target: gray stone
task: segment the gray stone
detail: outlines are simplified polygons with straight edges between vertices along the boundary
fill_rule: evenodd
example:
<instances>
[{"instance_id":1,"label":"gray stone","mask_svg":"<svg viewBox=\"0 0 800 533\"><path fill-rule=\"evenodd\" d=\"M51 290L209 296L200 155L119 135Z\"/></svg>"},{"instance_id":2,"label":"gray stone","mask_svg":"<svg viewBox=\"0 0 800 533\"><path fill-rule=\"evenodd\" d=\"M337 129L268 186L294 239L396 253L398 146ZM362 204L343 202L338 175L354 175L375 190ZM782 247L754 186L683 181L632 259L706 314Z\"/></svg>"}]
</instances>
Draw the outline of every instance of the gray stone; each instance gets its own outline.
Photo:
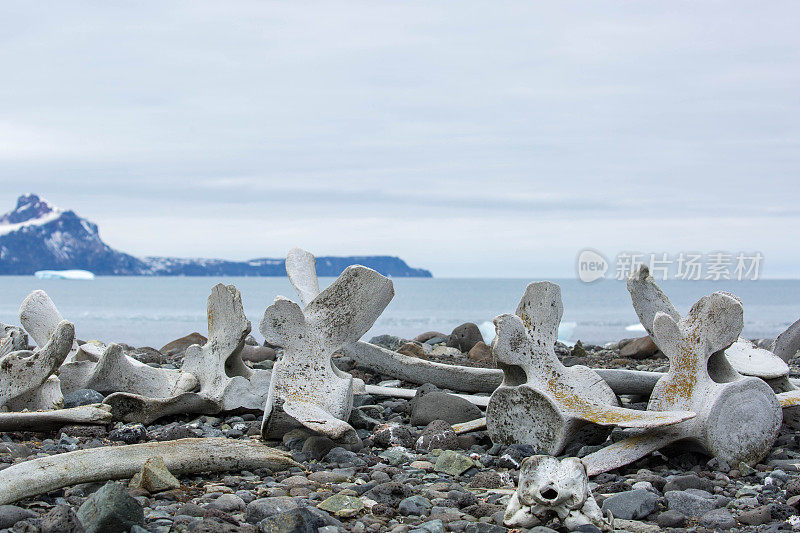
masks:
<instances>
[{"instance_id":1,"label":"gray stone","mask_svg":"<svg viewBox=\"0 0 800 533\"><path fill-rule=\"evenodd\" d=\"M465 456L451 450L444 450L439 456L434 467L434 471L446 473L452 476L458 476L462 474L466 471L475 466L472 460Z\"/></svg>"},{"instance_id":2,"label":"gray stone","mask_svg":"<svg viewBox=\"0 0 800 533\"><path fill-rule=\"evenodd\" d=\"M246 504L240 497L234 494L222 494L208 505L211 508L219 510L228 513L243 511L246 509Z\"/></svg>"},{"instance_id":3,"label":"gray stone","mask_svg":"<svg viewBox=\"0 0 800 533\"><path fill-rule=\"evenodd\" d=\"M603 501L602 507L603 511L610 511L614 517L629 520L640 520L645 518L654 512L658 506L658 497L650 491L641 489L614 494Z\"/></svg>"},{"instance_id":4,"label":"gray stone","mask_svg":"<svg viewBox=\"0 0 800 533\"><path fill-rule=\"evenodd\" d=\"M432 507L430 500L419 495L415 495L404 499L399 503L398 508L399 513L404 516L421 516L427 513Z\"/></svg>"},{"instance_id":5,"label":"gray stone","mask_svg":"<svg viewBox=\"0 0 800 533\"><path fill-rule=\"evenodd\" d=\"M79 389L66 393L64 396L63 404L64 408L69 408L99 403L102 403L104 396L100 393L94 390L88 389Z\"/></svg>"},{"instance_id":6,"label":"gray stone","mask_svg":"<svg viewBox=\"0 0 800 533\"><path fill-rule=\"evenodd\" d=\"M328 514L321 510L315 508L301 507L294 510L273 515L260 521L258 525L260 533L315 533L322 527L338 524Z\"/></svg>"},{"instance_id":7,"label":"gray stone","mask_svg":"<svg viewBox=\"0 0 800 533\"><path fill-rule=\"evenodd\" d=\"M660 513L656 520L660 528L680 528L685 525L687 518L685 515L673 509Z\"/></svg>"},{"instance_id":8,"label":"gray stone","mask_svg":"<svg viewBox=\"0 0 800 533\"><path fill-rule=\"evenodd\" d=\"M377 485L368 491L365 495L378 503L386 505L390 507L396 508L403 499L410 496L412 491L410 487L402 483L393 481L382 483Z\"/></svg>"},{"instance_id":9,"label":"gray stone","mask_svg":"<svg viewBox=\"0 0 800 533\"><path fill-rule=\"evenodd\" d=\"M699 517L716 507L715 500L712 495L705 491L697 489L688 489L684 491L670 491L665 493L668 509L677 511L689 518L694 518Z\"/></svg>"},{"instance_id":10,"label":"gray stone","mask_svg":"<svg viewBox=\"0 0 800 533\"><path fill-rule=\"evenodd\" d=\"M414 444L416 440L407 427L394 423L387 423L379 426L375 429L372 435L372 439L375 445L380 447L387 448L393 446L401 446L407 448L413 448Z\"/></svg>"},{"instance_id":11,"label":"gray stone","mask_svg":"<svg viewBox=\"0 0 800 533\"><path fill-rule=\"evenodd\" d=\"M741 512L738 516L738 520L743 524L753 526L764 524L771 521L771 512L769 506L764 505L750 510Z\"/></svg>"},{"instance_id":12,"label":"gray stone","mask_svg":"<svg viewBox=\"0 0 800 533\"><path fill-rule=\"evenodd\" d=\"M726 509L722 508L723 509L715 509L703 514L700 520L700 524L707 528L717 530L727 530L736 527L736 521L730 512Z\"/></svg>"},{"instance_id":13,"label":"gray stone","mask_svg":"<svg viewBox=\"0 0 800 533\"><path fill-rule=\"evenodd\" d=\"M480 330L476 324L469 322L458 326L454 329L448 338L447 345L449 347L457 348L464 353L468 352L479 342L483 342L484 340L480 331Z\"/></svg>"},{"instance_id":14,"label":"gray stone","mask_svg":"<svg viewBox=\"0 0 800 533\"><path fill-rule=\"evenodd\" d=\"M246 507L246 520L250 523L255 524L266 518L282 513L297 510L300 506L298 500L294 498L286 496L278 496L274 497L262 498L251 501Z\"/></svg>"},{"instance_id":15,"label":"gray stone","mask_svg":"<svg viewBox=\"0 0 800 533\"><path fill-rule=\"evenodd\" d=\"M415 397L412 402L411 426L424 426L435 420L443 420L450 424L468 422L480 418L484 415L479 408L463 398L438 391L434 391Z\"/></svg>"},{"instance_id":16,"label":"gray stone","mask_svg":"<svg viewBox=\"0 0 800 533\"><path fill-rule=\"evenodd\" d=\"M377 336L371 338L369 342L378 346L380 346L393 351L399 348L408 341L399 337L386 334Z\"/></svg>"},{"instance_id":17,"label":"gray stone","mask_svg":"<svg viewBox=\"0 0 800 533\"><path fill-rule=\"evenodd\" d=\"M410 530L409 533L445 533L443 522L440 518L435 520L428 521L422 524L418 527Z\"/></svg>"},{"instance_id":18,"label":"gray stone","mask_svg":"<svg viewBox=\"0 0 800 533\"><path fill-rule=\"evenodd\" d=\"M442 420L434 420L426 426L421 435L414 445L415 450L419 452L428 452L435 449L450 450L455 450L459 448L459 443L457 435L450 424Z\"/></svg>"},{"instance_id":19,"label":"gray stone","mask_svg":"<svg viewBox=\"0 0 800 533\"><path fill-rule=\"evenodd\" d=\"M84 529L75 512L67 505L57 505L50 510L43 518L40 527L40 533L84 533Z\"/></svg>"},{"instance_id":20,"label":"gray stone","mask_svg":"<svg viewBox=\"0 0 800 533\"><path fill-rule=\"evenodd\" d=\"M684 475L667 477L667 482L663 488L663 492L666 492L675 490L680 491L688 489L699 489L710 493L713 492L714 486L710 479L701 478L695 474L688 474Z\"/></svg>"},{"instance_id":21,"label":"gray stone","mask_svg":"<svg viewBox=\"0 0 800 533\"><path fill-rule=\"evenodd\" d=\"M81 505L77 513L78 518L83 525L87 533L123 533L127 531L134 525L144 526L144 516L142 507L138 501L130 496L123 485L115 482L110 482L88 497L86 501Z\"/></svg>"},{"instance_id":22,"label":"gray stone","mask_svg":"<svg viewBox=\"0 0 800 533\"><path fill-rule=\"evenodd\" d=\"M324 461L328 463L335 463L341 466L363 466L366 464L363 459L359 458L357 454L341 447L333 447L324 457Z\"/></svg>"},{"instance_id":23,"label":"gray stone","mask_svg":"<svg viewBox=\"0 0 800 533\"><path fill-rule=\"evenodd\" d=\"M36 514L26 509L12 505L0 505L0 529L10 528L19 521L35 517Z\"/></svg>"},{"instance_id":24,"label":"gray stone","mask_svg":"<svg viewBox=\"0 0 800 533\"><path fill-rule=\"evenodd\" d=\"M127 444L134 444L145 440L147 436L146 428L141 424L124 425L114 430L109 433L108 438L114 441L121 441Z\"/></svg>"},{"instance_id":25,"label":"gray stone","mask_svg":"<svg viewBox=\"0 0 800 533\"><path fill-rule=\"evenodd\" d=\"M464 530L464 533L505 533L509 530L500 526L492 524L479 522L480 523L474 523L468 524Z\"/></svg>"},{"instance_id":26,"label":"gray stone","mask_svg":"<svg viewBox=\"0 0 800 533\"><path fill-rule=\"evenodd\" d=\"M313 458L318 460L322 458L334 448L336 447L336 443L328 437L322 436L312 436L306 439L302 447L302 451L309 454Z\"/></svg>"},{"instance_id":27,"label":"gray stone","mask_svg":"<svg viewBox=\"0 0 800 533\"><path fill-rule=\"evenodd\" d=\"M208 340L206 337L197 332L193 332L193 333L170 342L157 351L166 356L177 356L183 354L189 346L194 345L203 346Z\"/></svg>"}]
</instances>

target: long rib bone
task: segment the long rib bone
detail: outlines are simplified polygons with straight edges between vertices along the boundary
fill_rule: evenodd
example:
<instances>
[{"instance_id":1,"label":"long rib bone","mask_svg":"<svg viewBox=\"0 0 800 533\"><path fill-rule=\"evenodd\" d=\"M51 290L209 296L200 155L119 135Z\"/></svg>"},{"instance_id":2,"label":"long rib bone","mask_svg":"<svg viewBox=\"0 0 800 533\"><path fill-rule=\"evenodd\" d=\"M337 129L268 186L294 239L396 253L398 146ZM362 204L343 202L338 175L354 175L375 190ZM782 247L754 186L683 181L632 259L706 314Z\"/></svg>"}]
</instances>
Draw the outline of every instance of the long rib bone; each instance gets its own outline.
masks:
<instances>
[{"instance_id":1,"label":"long rib bone","mask_svg":"<svg viewBox=\"0 0 800 533\"><path fill-rule=\"evenodd\" d=\"M71 424L98 424L103 425L112 422L111 406L100 404L92 404L66 409L43 411L0 413L0 431L41 431L60 427Z\"/></svg>"},{"instance_id":2,"label":"long rib bone","mask_svg":"<svg viewBox=\"0 0 800 533\"><path fill-rule=\"evenodd\" d=\"M762 379L742 376L732 369L722 352L736 340L743 326L743 311L741 302L730 294L718 292L700 299L685 318L676 320L671 314L656 312L652 326L655 343L670 360L670 370L657 384L651 396L647 411L686 410L697 412L697 417L672 427L646 431L584 457L588 472L592 475L628 464L667 444L680 440L688 440L698 444L710 454L731 464L742 462L752 465L766 455L777 437L781 422L781 407L771 388Z\"/></svg>"},{"instance_id":3,"label":"long rib bone","mask_svg":"<svg viewBox=\"0 0 800 533\"><path fill-rule=\"evenodd\" d=\"M0 506L65 487L82 483L128 478L137 473L148 459L157 456L162 457L168 470L175 475L236 470L250 470L262 468L278 471L297 465L288 454L266 446L256 441L246 441L222 438L191 438L164 442L152 442L123 446L104 447L75 451L22 462L0 471Z\"/></svg>"},{"instance_id":4,"label":"long rib bone","mask_svg":"<svg viewBox=\"0 0 800 533\"><path fill-rule=\"evenodd\" d=\"M494 320L497 332L493 347L493 352L505 374L505 381L492 395L487 408L487 428L494 443L506 444L519 443L529 444L541 452L557 456L566 444L581 432L586 436L596 433L607 435L597 426L614 426L648 428L674 424L690 418L695 414L685 409L676 409L669 412L644 412L618 407L616 397L610 388L592 369L580 365L565 367L558 359L554 351L558 327L563 311L559 286L549 282L530 283L517 309L517 315L501 315Z\"/></svg>"},{"instance_id":5,"label":"long rib bone","mask_svg":"<svg viewBox=\"0 0 800 533\"><path fill-rule=\"evenodd\" d=\"M330 286L313 298L303 309L281 296L266 310L259 328L267 341L283 348L282 358L274 365L268 398L266 404L262 433L265 438L283 434L288 428L299 424L336 439L349 439L355 437L355 430L346 422L352 409L353 377L337 369L331 362L331 356L344 345L357 341L372 325L393 297L393 286L389 279L364 266L350 266ZM309 297L312 292L304 292L305 297Z\"/></svg>"}]
</instances>

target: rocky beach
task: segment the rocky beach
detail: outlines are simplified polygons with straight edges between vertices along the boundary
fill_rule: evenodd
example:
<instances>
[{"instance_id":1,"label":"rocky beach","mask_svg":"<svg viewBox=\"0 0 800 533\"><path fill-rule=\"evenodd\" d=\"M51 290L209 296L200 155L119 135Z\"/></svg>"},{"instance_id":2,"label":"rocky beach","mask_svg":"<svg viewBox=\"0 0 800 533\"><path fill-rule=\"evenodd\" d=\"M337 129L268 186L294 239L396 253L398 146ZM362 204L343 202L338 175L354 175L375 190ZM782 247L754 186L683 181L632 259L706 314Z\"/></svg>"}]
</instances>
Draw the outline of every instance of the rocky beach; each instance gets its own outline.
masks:
<instances>
[{"instance_id":1,"label":"rocky beach","mask_svg":"<svg viewBox=\"0 0 800 533\"><path fill-rule=\"evenodd\" d=\"M328 438L298 428L267 444L288 453L296 463L284 469L173 476L162 464L147 464L134 479L75 485L0 507L0 531L31 532L124 531L175 532L442 532L565 531L558 519L529 529L509 529L502 525L506 505L518 482L518 469L523 459L538 452L529 445L493 445L485 430L456 434L452 425L482 417L481 408L433 385L416 385L378 374L342 354L333 357L334 365L369 384L416 389L416 397L408 399L356 394L349 422L357 430L358 442L342 446ZM800 528L800 443L796 432L784 426L769 456L753 466L720 462L678 444L653 453L631 465L591 478L590 486L599 505L614 514L616 530L636 532L660 531L780 531ZM5 432L0 438L0 469L41 457L57 455L76 450L201 437L247 440L259 438L263 413L243 412L216 416L170 416L151 424L71 425L46 432ZM456 365L493 368L497 364L475 325L466 323L451 334L427 332L410 341L386 335L371 339L372 343L411 357ZM556 354L565 365L664 371L669 363L648 337L603 345L556 345ZM126 354L154 368L180 368L188 345L205 342L202 335L195 333L160 348L124 346ZM282 350L260 345L250 336L242 353L248 367L270 369ZM582 457L620 438L615 429L604 443L574 441L563 451L565 456ZM89 389L65 395L64 407L96 403L104 396ZM623 405L644 410L647 398L624 396ZM800 375L796 361L791 362L792 375ZM588 524L580 531L597 531Z\"/></svg>"}]
</instances>

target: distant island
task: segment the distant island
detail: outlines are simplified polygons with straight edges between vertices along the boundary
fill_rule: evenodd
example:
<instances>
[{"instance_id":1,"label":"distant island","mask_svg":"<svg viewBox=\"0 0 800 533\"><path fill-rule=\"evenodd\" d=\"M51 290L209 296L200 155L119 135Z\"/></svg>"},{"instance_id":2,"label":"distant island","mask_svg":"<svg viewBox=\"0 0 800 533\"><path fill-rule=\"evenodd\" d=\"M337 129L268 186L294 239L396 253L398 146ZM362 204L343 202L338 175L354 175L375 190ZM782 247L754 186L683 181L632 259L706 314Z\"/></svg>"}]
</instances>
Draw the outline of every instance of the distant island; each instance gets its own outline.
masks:
<instances>
[{"instance_id":1,"label":"distant island","mask_svg":"<svg viewBox=\"0 0 800 533\"><path fill-rule=\"evenodd\" d=\"M115 250L102 241L96 224L78 216L74 211L57 208L35 194L19 196L15 210L0 217L0 275L31 275L40 270L62 270L75 269L86 270L98 275L179 276L265 276L278 277L286 275L283 258L259 258L246 261L231 261L219 259L194 259L163 257L137 257ZM409 267L402 259L392 256L348 256L344 257L317 257L317 271L319 276L337 276L350 265L361 264L390 277L433 277L429 270Z\"/></svg>"}]
</instances>

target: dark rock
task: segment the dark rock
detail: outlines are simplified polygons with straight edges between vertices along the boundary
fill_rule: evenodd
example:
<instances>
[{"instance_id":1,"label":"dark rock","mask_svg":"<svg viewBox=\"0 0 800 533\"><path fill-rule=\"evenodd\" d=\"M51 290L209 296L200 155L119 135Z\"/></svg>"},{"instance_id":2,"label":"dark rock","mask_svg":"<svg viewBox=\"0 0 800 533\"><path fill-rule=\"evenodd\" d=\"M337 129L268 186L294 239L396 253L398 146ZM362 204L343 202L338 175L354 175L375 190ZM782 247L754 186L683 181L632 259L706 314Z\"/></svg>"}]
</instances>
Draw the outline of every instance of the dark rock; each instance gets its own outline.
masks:
<instances>
[{"instance_id":1,"label":"dark rock","mask_svg":"<svg viewBox=\"0 0 800 533\"><path fill-rule=\"evenodd\" d=\"M688 489L699 489L711 493L714 491L714 486L711 480L697 476L696 474L685 474L687 475L673 476L668 478L666 483L663 488L663 492L672 491L682 491Z\"/></svg>"},{"instance_id":2,"label":"dark rock","mask_svg":"<svg viewBox=\"0 0 800 533\"><path fill-rule=\"evenodd\" d=\"M387 505L391 507L396 508L403 499L410 496L412 490L409 486L399 482L392 481L379 484L364 494L368 497L379 503Z\"/></svg>"},{"instance_id":3,"label":"dark rock","mask_svg":"<svg viewBox=\"0 0 800 533\"><path fill-rule=\"evenodd\" d=\"M379 426L375 429L372 435L372 439L375 445L383 448L387 448L393 446L401 446L407 448L413 448L416 441L415 436L411 434L408 428L395 423L387 423Z\"/></svg>"},{"instance_id":4,"label":"dark rock","mask_svg":"<svg viewBox=\"0 0 800 533\"><path fill-rule=\"evenodd\" d=\"M498 458L497 462L497 466L501 468L514 469L518 469L524 459L537 454L537 450L530 445L522 444L513 444L508 446Z\"/></svg>"},{"instance_id":5,"label":"dark rock","mask_svg":"<svg viewBox=\"0 0 800 533\"><path fill-rule=\"evenodd\" d=\"M736 521L728 509L721 508L712 510L702 515L700 519L700 524L707 528L715 530L727 530L736 527Z\"/></svg>"},{"instance_id":6,"label":"dark rock","mask_svg":"<svg viewBox=\"0 0 800 533\"><path fill-rule=\"evenodd\" d=\"M416 396L412 401L411 425L416 426L426 425L435 420L443 420L451 424L472 421L484 416L479 408L463 398L438 391L428 393Z\"/></svg>"},{"instance_id":7,"label":"dark rock","mask_svg":"<svg viewBox=\"0 0 800 533\"><path fill-rule=\"evenodd\" d=\"M469 487L476 488L485 488L490 489L499 488L502 484L501 476L496 472L492 470L484 470L475 474L469 483Z\"/></svg>"},{"instance_id":8,"label":"dark rock","mask_svg":"<svg viewBox=\"0 0 800 533\"><path fill-rule=\"evenodd\" d=\"M158 441L167 441L180 439L198 437L192 429L185 425L174 423L163 427L151 433L151 438L152 438Z\"/></svg>"},{"instance_id":9,"label":"dark rock","mask_svg":"<svg viewBox=\"0 0 800 533\"><path fill-rule=\"evenodd\" d=\"M469 322L456 327L450 335L447 342L447 346L457 348L463 352L468 352L479 342L483 342L484 340L480 331L480 330L476 324Z\"/></svg>"},{"instance_id":10,"label":"dark rock","mask_svg":"<svg viewBox=\"0 0 800 533\"><path fill-rule=\"evenodd\" d=\"M795 496L800 495L800 477L793 477L785 484L784 489L786 492L787 497Z\"/></svg>"},{"instance_id":11,"label":"dark rock","mask_svg":"<svg viewBox=\"0 0 800 533\"><path fill-rule=\"evenodd\" d=\"M592 524L584 524L579 526L572 531L579 533L601 533L601 530L596 526Z\"/></svg>"},{"instance_id":12,"label":"dark rock","mask_svg":"<svg viewBox=\"0 0 800 533\"><path fill-rule=\"evenodd\" d=\"M404 516L421 516L427 513L432 507L430 500L419 495L414 495L400 501L398 505L398 512Z\"/></svg>"},{"instance_id":13,"label":"dark rock","mask_svg":"<svg viewBox=\"0 0 800 533\"><path fill-rule=\"evenodd\" d=\"M256 363L264 361L275 361L277 355L275 349L269 347L259 346L253 346L247 345L242 348L241 356L243 360Z\"/></svg>"},{"instance_id":14,"label":"dark rock","mask_svg":"<svg viewBox=\"0 0 800 533\"><path fill-rule=\"evenodd\" d=\"M100 393L94 390L88 389L78 389L64 395L63 404L64 408L72 408L84 405L94 404L103 402L104 396Z\"/></svg>"},{"instance_id":15,"label":"dark rock","mask_svg":"<svg viewBox=\"0 0 800 533\"><path fill-rule=\"evenodd\" d=\"M493 360L492 352L491 348L482 341L479 341L469 350L468 355L469 359L480 362L487 363Z\"/></svg>"},{"instance_id":16,"label":"dark rock","mask_svg":"<svg viewBox=\"0 0 800 533\"><path fill-rule=\"evenodd\" d=\"M366 465L365 461L359 458L357 454L338 446L331 449L324 457L324 461L328 463L334 463L344 467L353 467Z\"/></svg>"},{"instance_id":17,"label":"dark rock","mask_svg":"<svg viewBox=\"0 0 800 533\"><path fill-rule=\"evenodd\" d=\"M77 513L77 517L83 525L87 533L123 533L127 531L134 525L144 526L144 516L142 507L137 500L129 495L124 485L110 481L96 492L90 495L80 507Z\"/></svg>"},{"instance_id":18,"label":"dark rock","mask_svg":"<svg viewBox=\"0 0 800 533\"><path fill-rule=\"evenodd\" d=\"M414 445L416 451L425 453L434 449L451 450L455 450L459 448L459 442L458 437L450 424L442 420L434 420L426 426L421 435Z\"/></svg>"},{"instance_id":19,"label":"dark rock","mask_svg":"<svg viewBox=\"0 0 800 533\"><path fill-rule=\"evenodd\" d=\"M113 441L121 441L127 444L134 444L145 440L147 436L147 432L145 428L142 424L133 424L122 426L110 432L108 438Z\"/></svg>"},{"instance_id":20,"label":"dark rock","mask_svg":"<svg viewBox=\"0 0 800 533\"><path fill-rule=\"evenodd\" d=\"M385 334L386 335L381 335L371 338L369 342L376 345L383 347L390 350L395 351L408 341L399 337Z\"/></svg>"},{"instance_id":21,"label":"dark rock","mask_svg":"<svg viewBox=\"0 0 800 533\"><path fill-rule=\"evenodd\" d=\"M26 509L12 505L0 505L0 529L10 528L19 521L35 517L38 515Z\"/></svg>"},{"instance_id":22,"label":"dark rock","mask_svg":"<svg viewBox=\"0 0 800 533\"><path fill-rule=\"evenodd\" d=\"M132 350L126 350L126 355L127 355L143 363L148 364L154 363L157 364L162 364L166 362L165 356L159 351L151 347L139 347Z\"/></svg>"},{"instance_id":23,"label":"dark rock","mask_svg":"<svg viewBox=\"0 0 800 533\"><path fill-rule=\"evenodd\" d=\"M620 350L620 357L635 359L643 359L651 357L657 353L659 349L650 336L646 336L634 339L622 346Z\"/></svg>"},{"instance_id":24,"label":"dark rock","mask_svg":"<svg viewBox=\"0 0 800 533\"><path fill-rule=\"evenodd\" d=\"M579 339L575 344L571 350L570 355L575 358L579 360L584 358L588 355L581 341Z\"/></svg>"},{"instance_id":25,"label":"dark rock","mask_svg":"<svg viewBox=\"0 0 800 533\"><path fill-rule=\"evenodd\" d=\"M189 533L257 533L257 528L251 524L240 525L231 522L219 517L212 516L208 517L204 517L201 521L193 522L185 529Z\"/></svg>"},{"instance_id":26,"label":"dark rock","mask_svg":"<svg viewBox=\"0 0 800 533\"><path fill-rule=\"evenodd\" d=\"M683 528L686 522L687 517L681 513L675 510L668 510L658 514L657 521L660 528Z\"/></svg>"},{"instance_id":27,"label":"dark rock","mask_svg":"<svg viewBox=\"0 0 800 533\"><path fill-rule=\"evenodd\" d=\"M266 518L283 513L297 510L301 505L296 498L285 496L272 497L256 499L249 503L246 508L246 519L248 523L255 524Z\"/></svg>"},{"instance_id":28,"label":"dark rock","mask_svg":"<svg viewBox=\"0 0 800 533\"><path fill-rule=\"evenodd\" d=\"M323 511L315 508L301 507L295 510L274 515L263 520L258 524L260 533L316 533L319 528L329 525L335 525L340 524Z\"/></svg>"},{"instance_id":29,"label":"dark rock","mask_svg":"<svg viewBox=\"0 0 800 533\"><path fill-rule=\"evenodd\" d=\"M67 505L57 505L50 510L43 518L40 527L40 533L84 533L84 528L80 522L75 512Z\"/></svg>"},{"instance_id":30,"label":"dark rock","mask_svg":"<svg viewBox=\"0 0 800 533\"><path fill-rule=\"evenodd\" d=\"M381 423L381 421L368 415L364 410L356 408L352 410L348 422L356 429L360 429L371 430Z\"/></svg>"},{"instance_id":31,"label":"dark rock","mask_svg":"<svg viewBox=\"0 0 800 533\"><path fill-rule=\"evenodd\" d=\"M435 331L429 331L416 336L413 340L417 342L424 343L432 339L437 338L447 338L446 334Z\"/></svg>"},{"instance_id":32,"label":"dark rock","mask_svg":"<svg viewBox=\"0 0 800 533\"><path fill-rule=\"evenodd\" d=\"M699 517L711 510L715 508L715 500L708 492L697 489L688 489L684 491L666 491L665 495L669 509L677 511L689 518L694 518Z\"/></svg>"},{"instance_id":33,"label":"dark rock","mask_svg":"<svg viewBox=\"0 0 800 533\"><path fill-rule=\"evenodd\" d=\"M462 509L463 512L471 516L478 518L492 516L496 513L504 511L504 506L500 505L485 503L478 503Z\"/></svg>"},{"instance_id":34,"label":"dark rock","mask_svg":"<svg viewBox=\"0 0 800 533\"><path fill-rule=\"evenodd\" d=\"M206 337L197 332L193 332L193 333L172 341L168 343L159 350L159 352L168 357L175 356L183 354L188 347L195 344L203 346L208 340Z\"/></svg>"},{"instance_id":35,"label":"dark rock","mask_svg":"<svg viewBox=\"0 0 800 533\"><path fill-rule=\"evenodd\" d=\"M643 489L639 489L631 491L622 492L612 495L604 500L602 506L603 511L610 511L614 517L627 520L637 520L644 519L656 510L658 506L658 497L650 491Z\"/></svg>"},{"instance_id":36,"label":"dark rock","mask_svg":"<svg viewBox=\"0 0 800 533\"><path fill-rule=\"evenodd\" d=\"M312 457L317 460L321 459L336 446L336 443L330 438L323 436L311 436L304 441L302 448L302 452L307 453Z\"/></svg>"}]
</instances>

